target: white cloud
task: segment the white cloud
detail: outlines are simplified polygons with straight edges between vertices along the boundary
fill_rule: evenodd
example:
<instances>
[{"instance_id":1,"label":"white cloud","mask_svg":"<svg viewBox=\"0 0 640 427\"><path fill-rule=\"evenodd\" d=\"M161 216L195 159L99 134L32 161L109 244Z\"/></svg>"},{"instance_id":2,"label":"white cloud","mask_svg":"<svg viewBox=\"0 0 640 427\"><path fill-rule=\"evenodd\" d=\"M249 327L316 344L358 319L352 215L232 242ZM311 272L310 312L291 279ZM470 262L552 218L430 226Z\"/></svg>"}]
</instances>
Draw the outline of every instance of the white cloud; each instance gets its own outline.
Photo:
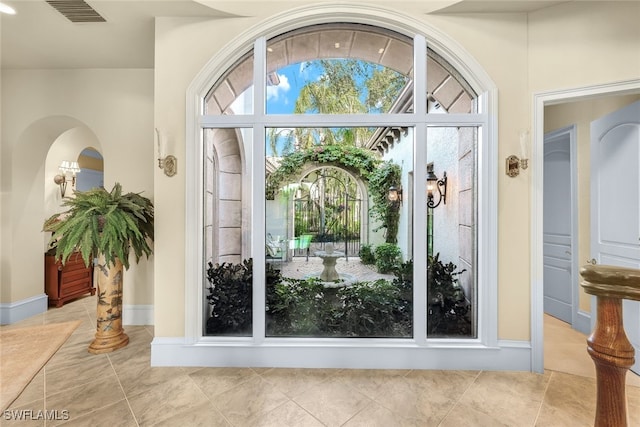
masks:
<instances>
[{"instance_id":1,"label":"white cloud","mask_svg":"<svg viewBox=\"0 0 640 427\"><path fill-rule=\"evenodd\" d=\"M281 94L288 92L291 86L286 75L282 74L278 74L279 82L278 86L266 86L267 94L266 92L267 100L278 100Z\"/></svg>"}]
</instances>

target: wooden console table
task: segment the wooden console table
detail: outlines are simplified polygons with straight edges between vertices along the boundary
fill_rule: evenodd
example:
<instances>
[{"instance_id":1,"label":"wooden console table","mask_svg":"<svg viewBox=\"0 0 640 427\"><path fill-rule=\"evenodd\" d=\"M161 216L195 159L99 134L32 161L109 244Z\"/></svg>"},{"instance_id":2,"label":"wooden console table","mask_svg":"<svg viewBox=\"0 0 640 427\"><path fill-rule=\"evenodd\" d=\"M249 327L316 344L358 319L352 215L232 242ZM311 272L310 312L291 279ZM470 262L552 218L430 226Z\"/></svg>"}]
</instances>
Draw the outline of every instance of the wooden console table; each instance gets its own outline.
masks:
<instances>
[{"instance_id":1,"label":"wooden console table","mask_svg":"<svg viewBox=\"0 0 640 427\"><path fill-rule=\"evenodd\" d=\"M74 299L89 293L94 296L96 291L93 282L93 266L86 267L80 254L72 254L64 266L60 263L56 261L54 256L45 254L45 291L48 296L49 305L60 307L69 300Z\"/></svg>"}]
</instances>

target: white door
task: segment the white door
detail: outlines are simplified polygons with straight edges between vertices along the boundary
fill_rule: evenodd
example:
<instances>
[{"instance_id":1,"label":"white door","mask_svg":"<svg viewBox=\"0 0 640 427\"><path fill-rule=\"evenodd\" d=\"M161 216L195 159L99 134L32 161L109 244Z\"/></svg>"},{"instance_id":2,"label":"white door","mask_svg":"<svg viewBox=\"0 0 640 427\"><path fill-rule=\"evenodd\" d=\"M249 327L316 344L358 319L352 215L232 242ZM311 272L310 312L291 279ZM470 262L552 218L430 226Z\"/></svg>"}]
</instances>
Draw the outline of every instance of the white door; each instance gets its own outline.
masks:
<instances>
[{"instance_id":1,"label":"white door","mask_svg":"<svg viewBox=\"0 0 640 427\"><path fill-rule=\"evenodd\" d=\"M621 266L640 269L640 101L591 122L591 243L592 257L600 264ZM640 374L640 302L624 300L623 305L624 325L626 333L636 352L636 362L632 370Z\"/></svg>"},{"instance_id":2,"label":"white door","mask_svg":"<svg viewBox=\"0 0 640 427\"><path fill-rule=\"evenodd\" d=\"M551 133L544 136L544 201L543 230L544 296L544 312L572 325L573 302L572 275L572 177L570 135L568 130Z\"/></svg>"}]
</instances>

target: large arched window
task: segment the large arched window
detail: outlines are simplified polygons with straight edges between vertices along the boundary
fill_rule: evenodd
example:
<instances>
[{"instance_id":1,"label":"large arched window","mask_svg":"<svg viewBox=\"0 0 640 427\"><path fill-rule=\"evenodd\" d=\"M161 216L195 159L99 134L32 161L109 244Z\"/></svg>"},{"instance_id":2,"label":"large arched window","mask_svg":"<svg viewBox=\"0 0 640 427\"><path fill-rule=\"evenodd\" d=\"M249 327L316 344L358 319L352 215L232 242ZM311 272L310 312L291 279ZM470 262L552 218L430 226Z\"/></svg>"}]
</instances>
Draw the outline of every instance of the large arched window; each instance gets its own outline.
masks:
<instances>
[{"instance_id":1,"label":"large arched window","mask_svg":"<svg viewBox=\"0 0 640 427\"><path fill-rule=\"evenodd\" d=\"M310 25L270 37L258 37L251 50L244 53L201 94L193 158L197 188L199 264L200 274L198 294L186 300L199 302L201 317L188 323L194 340L214 346L266 349L282 348L288 362L270 360L271 366L300 364L310 348L359 348L423 348L491 344L495 343L494 303L486 303L496 285L483 283L489 261L478 249L486 243L490 222L486 218L489 184L479 159L488 159L486 101L481 87L474 87L424 36L404 34L369 24L341 22Z\"/></svg>"}]
</instances>

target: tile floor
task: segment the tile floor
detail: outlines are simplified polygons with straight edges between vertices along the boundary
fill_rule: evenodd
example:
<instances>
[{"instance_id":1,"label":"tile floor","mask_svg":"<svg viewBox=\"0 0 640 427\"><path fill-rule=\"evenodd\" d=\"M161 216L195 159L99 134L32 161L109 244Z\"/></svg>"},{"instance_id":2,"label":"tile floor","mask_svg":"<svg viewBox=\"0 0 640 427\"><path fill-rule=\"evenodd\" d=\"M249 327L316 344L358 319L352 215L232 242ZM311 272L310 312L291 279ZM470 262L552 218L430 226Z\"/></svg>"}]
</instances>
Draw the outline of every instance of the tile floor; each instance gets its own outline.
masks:
<instances>
[{"instance_id":1,"label":"tile floor","mask_svg":"<svg viewBox=\"0 0 640 427\"><path fill-rule=\"evenodd\" d=\"M87 297L5 328L9 328L80 319L83 323L16 400L11 409L68 411L69 419L56 421L15 421L0 417L1 426L150 426L385 426L592 426L595 409L595 383L587 368L574 374L548 369L543 375L523 372L375 370L192 368L153 368L149 366L152 327L138 326L125 327L132 342L125 348L107 355L91 355L85 350L93 336L95 321L95 297ZM631 425L640 425L640 387L629 385L627 389ZM551 340L554 333L560 333L558 342L566 342L573 331L562 330L562 323L550 318L545 327L545 338ZM545 352L547 358L585 360L563 348L558 353ZM577 341L585 339L578 334Z\"/></svg>"}]
</instances>

